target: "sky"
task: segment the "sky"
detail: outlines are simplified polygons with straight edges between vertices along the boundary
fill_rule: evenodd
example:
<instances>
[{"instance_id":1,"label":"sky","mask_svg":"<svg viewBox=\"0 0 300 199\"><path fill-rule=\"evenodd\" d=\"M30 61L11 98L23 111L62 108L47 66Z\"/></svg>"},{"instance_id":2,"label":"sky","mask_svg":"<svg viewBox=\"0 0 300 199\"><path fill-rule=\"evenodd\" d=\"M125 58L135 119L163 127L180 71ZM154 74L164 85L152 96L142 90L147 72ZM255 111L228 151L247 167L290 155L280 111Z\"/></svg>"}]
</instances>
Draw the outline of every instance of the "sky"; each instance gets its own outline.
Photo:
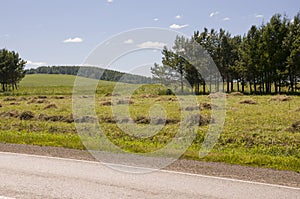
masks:
<instances>
[{"instance_id":1,"label":"sky","mask_svg":"<svg viewBox=\"0 0 300 199\"><path fill-rule=\"evenodd\" d=\"M222 28L228 31L233 35L244 35L252 25L260 25L264 22L268 21L273 14L278 13L285 14L292 19L300 10L300 0L275 0L271 1L257 0L246 1L236 0L212 0L206 1L196 0L94 0L0 0L0 48L17 51L23 59L27 61L27 68L43 65L79 65L86 64L86 60L99 44L109 41L114 36L133 29L148 27L154 27L177 31L190 37L196 30L202 31L204 27L217 29ZM126 66L131 62L127 60L140 59L147 59L136 64L142 65L146 62L152 61L147 57L156 52L152 60L156 61L160 58L156 51L146 52L142 57L140 53L129 55L122 63L114 64L115 69L126 72ZM163 41L147 40L147 34L143 43L136 43L134 38L125 38L123 44L129 44L141 47L142 45L160 47Z\"/></svg>"}]
</instances>

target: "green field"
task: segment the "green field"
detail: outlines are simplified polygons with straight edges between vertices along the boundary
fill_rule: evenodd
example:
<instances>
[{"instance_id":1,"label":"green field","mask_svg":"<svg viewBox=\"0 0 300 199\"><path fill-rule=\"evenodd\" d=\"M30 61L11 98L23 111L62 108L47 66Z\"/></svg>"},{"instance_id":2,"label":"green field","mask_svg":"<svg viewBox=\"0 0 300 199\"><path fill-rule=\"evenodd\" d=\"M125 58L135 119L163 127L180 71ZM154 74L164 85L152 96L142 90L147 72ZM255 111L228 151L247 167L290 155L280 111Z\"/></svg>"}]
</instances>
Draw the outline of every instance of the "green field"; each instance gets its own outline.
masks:
<instances>
[{"instance_id":1,"label":"green field","mask_svg":"<svg viewBox=\"0 0 300 199\"><path fill-rule=\"evenodd\" d=\"M300 120L300 96L292 96L288 98L274 96L246 96L235 94L228 94L226 104L226 122L222 133L214 148L206 157L199 159L198 154L200 146L207 132L208 125L200 125L195 140L182 157L190 159L213 161L272 168L300 172L300 134L299 127L291 128L294 123ZM0 142L41 145L46 146L55 146L78 149L85 149L76 131L75 125L72 121L72 93L75 77L67 75L28 75L22 80L19 90L9 93L2 93L0 99ZM109 105L112 97L107 94L112 92L115 84L112 82L100 81L97 88L96 107L97 116L105 135L115 144L124 150L137 153L143 153L157 150L170 142L179 126L180 112L190 110L181 110L178 102L174 96L160 95L162 88L155 85L142 86L131 98L130 110L131 118L137 122L143 127L149 124L149 117L148 113L152 104L159 104L165 108L169 124L165 125L159 133L152 137L146 138L135 138L124 133L113 121L112 109ZM102 138L95 134L83 136L90 148ZM209 104L211 99L206 96L196 96L199 104ZM204 107L201 114L209 119L211 113L210 109ZM125 106L121 103L113 105L121 110ZM123 84L124 89L131 87L131 84ZM103 148L95 148L101 150L108 150L103 144ZM83 78L82 81L97 81ZM239 102L247 100L244 104ZM25 111L31 111L30 115Z\"/></svg>"}]
</instances>

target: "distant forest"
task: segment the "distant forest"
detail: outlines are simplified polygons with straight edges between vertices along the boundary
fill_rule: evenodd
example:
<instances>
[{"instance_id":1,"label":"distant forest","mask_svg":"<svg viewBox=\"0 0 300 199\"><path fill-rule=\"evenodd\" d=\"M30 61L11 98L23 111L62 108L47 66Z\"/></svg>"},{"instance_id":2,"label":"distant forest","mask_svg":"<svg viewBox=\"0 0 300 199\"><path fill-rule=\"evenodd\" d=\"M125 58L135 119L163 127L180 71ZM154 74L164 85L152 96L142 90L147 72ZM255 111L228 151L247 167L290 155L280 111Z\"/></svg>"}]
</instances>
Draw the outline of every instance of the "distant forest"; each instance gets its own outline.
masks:
<instances>
[{"instance_id":1,"label":"distant forest","mask_svg":"<svg viewBox=\"0 0 300 199\"><path fill-rule=\"evenodd\" d=\"M126 83L139 84L146 84L153 83L152 79L149 77L125 73L117 71L100 68L92 67L69 66L42 66L35 69L29 69L25 71L25 74L59 74L76 75L84 77L96 79L100 80L113 81L117 82L118 81ZM83 68L80 70L78 69Z\"/></svg>"}]
</instances>

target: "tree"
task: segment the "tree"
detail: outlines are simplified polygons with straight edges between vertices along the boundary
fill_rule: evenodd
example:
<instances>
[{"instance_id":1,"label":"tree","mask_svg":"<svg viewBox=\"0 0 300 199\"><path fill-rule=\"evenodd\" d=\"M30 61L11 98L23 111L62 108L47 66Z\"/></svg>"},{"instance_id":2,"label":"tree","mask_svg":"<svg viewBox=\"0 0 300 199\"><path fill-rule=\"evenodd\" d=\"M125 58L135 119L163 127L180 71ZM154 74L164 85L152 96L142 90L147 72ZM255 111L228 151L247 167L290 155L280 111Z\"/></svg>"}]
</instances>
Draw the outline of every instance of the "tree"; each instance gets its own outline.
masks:
<instances>
[{"instance_id":1,"label":"tree","mask_svg":"<svg viewBox=\"0 0 300 199\"><path fill-rule=\"evenodd\" d=\"M0 52L0 82L2 86L2 91L7 91L11 89L13 89L13 90L18 88L18 84L25 75L24 74L24 69L26 62L19 57L19 54L13 51L9 51L5 49L1 49Z\"/></svg>"},{"instance_id":2,"label":"tree","mask_svg":"<svg viewBox=\"0 0 300 199\"><path fill-rule=\"evenodd\" d=\"M288 78L290 85L289 85L291 92L295 92L297 89L297 79L299 79L300 75L300 13L298 13L294 18L293 20L289 22L288 27L288 32L286 37L284 41L284 48L288 49L289 51L289 55L287 58L287 65L286 65L288 73Z\"/></svg>"}]
</instances>

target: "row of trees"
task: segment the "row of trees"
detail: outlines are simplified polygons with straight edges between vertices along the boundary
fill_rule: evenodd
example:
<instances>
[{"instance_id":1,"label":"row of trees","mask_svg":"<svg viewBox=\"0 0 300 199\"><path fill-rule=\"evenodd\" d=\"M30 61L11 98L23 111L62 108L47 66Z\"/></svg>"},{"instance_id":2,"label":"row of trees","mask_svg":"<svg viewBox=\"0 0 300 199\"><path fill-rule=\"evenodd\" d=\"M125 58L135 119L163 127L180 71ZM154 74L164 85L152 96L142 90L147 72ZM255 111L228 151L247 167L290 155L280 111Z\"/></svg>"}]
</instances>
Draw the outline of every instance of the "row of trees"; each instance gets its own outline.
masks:
<instances>
[{"instance_id":1,"label":"row of trees","mask_svg":"<svg viewBox=\"0 0 300 199\"><path fill-rule=\"evenodd\" d=\"M26 70L26 74L61 74L76 75L84 77L102 80L120 82L138 84L143 84L152 83L152 79L150 77L146 77L138 75L130 74L112 70L94 67L90 67L84 66L86 67L74 66L42 66L35 69L30 69Z\"/></svg>"},{"instance_id":2,"label":"row of trees","mask_svg":"<svg viewBox=\"0 0 300 199\"><path fill-rule=\"evenodd\" d=\"M18 84L20 81L24 76L24 69L26 62L19 57L19 54L13 51L9 51L5 49L1 49L0 52L0 81L3 93L5 91L17 89L18 88Z\"/></svg>"},{"instance_id":3,"label":"row of trees","mask_svg":"<svg viewBox=\"0 0 300 199\"><path fill-rule=\"evenodd\" d=\"M177 37L171 50L166 48L162 51L163 56L162 65L155 64L151 69L154 79L170 83L175 82L180 82L181 92L184 88L184 79L188 82L196 92L207 92L207 86L210 93L213 85L218 90L222 90L228 92L237 91L263 94L287 92L296 92L299 90L300 72L300 12L292 20L279 14L275 14L267 23L260 26L253 26L249 29L248 33L242 36L233 36L228 32L222 29L218 31L213 29L209 30L206 27L203 32L196 31L190 39L182 37ZM213 70L212 59L219 72ZM195 42L204 49L196 47ZM244 86L248 87L247 92ZM199 88L202 84L202 89Z\"/></svg>"}]
</instances>

